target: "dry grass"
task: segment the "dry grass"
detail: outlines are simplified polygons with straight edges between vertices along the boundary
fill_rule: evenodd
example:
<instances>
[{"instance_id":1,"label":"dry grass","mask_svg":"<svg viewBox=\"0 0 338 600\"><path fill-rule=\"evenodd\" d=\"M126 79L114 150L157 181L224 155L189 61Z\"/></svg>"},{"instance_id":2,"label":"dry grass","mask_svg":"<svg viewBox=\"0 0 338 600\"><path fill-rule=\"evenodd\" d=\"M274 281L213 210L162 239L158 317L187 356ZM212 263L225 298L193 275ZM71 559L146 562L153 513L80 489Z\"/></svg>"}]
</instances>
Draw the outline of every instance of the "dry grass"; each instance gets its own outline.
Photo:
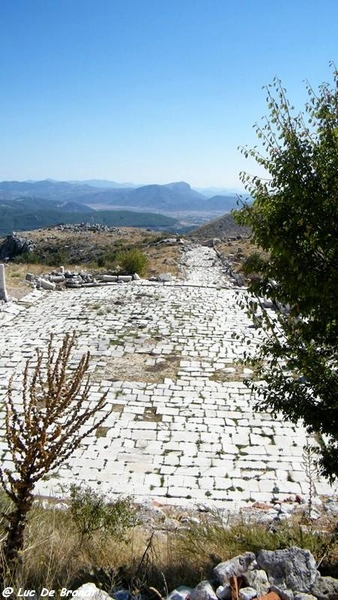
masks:
<instances>
[{"instance_id":1,"label":"dry grass","mask_svg":"<svg viewBox=\"0 0 338 600\"><path fill-rule=\"evenodd\" d=\"M235 271L243 275L243 265L248 258L256 253L260 255L263 259L267 260L269 255L251 241L249 237L247 239L228 241L223 241L217 244L217 249L223 259L230 262Z\"/></svg>"},{"instance_id":2,"label":"dry grass","mask_svg":"<svg viewBox=\"0 0 338 600\"><path fill-rule=\"evenodd\" d=\"M51 249L55 250L55 256L60 257L60 263L68 270L75 272L83 270L96 273L104 272L114 264L109 262L109 256L114 252L132 247L139 247L148 259L146 277L154 276L164 273L170 273L177 277L180 258L180 247L176 245L161 244L157 243L161 235L157 232L150 232L144 229L123 228L115 232L79 232L59 231L55 229L46 229L26 232L22 235L36 244L36 248L43 254ZM38 276L57 268L46 264L32 264L9 262L5 267L7 288L9 296L20 299L32 290L29 284L25 281L25 277L28 272ZM95 261L85 262L80 258L87 255L92 256L104 255L106 262L105 267L99 267ZM61 259L65 252L78 256L78 262L70 264Z\"/></svg>"},{"instance_id":3,"label":"dry grass","mask_svg":"<svg viewBox=\"0 0 338 600\"><path fill-rule=\"evenodd\" d=\"M5 581L6 585L28 589L39 589L43 587L58 590L64 587L75 589L85 582L92 581L107 591L115 587L129 589L133 594L142 593L146 597L154 599L158 596L150 588L155 588L163 596L181 584L195 586L202 580L211 577L213 567L220 562L247 551L257 552L263 548L271 550L293 546L310 549L324 575L338 576L338 543L334 520L330 521L325 516L314 523L307 521L301 514L289 520L278 523L272 528L268 525L260 525L243 514L224 522L224 515L218 512L200 514L192 520L187 514L168 507L163 511L163 519L159 519L150 526L136 525L128 529L125 538L100 530L83 539L72 518L70 509L46 508L37 505L32 510L29 517L22 560L14 581ZM178 529L174 532L166 528L166 518L175 519ZM8 510L7 500L0 494L0 510Z\"/></svg>"},{"instance_id":4,"label":"dry grass","mask_svg":"<svg viewBox=\"0 0 338 600\"><path fill-rule=\"evenodd\" d=\"M139 526L132 528L124 539L98 532L87 538L83 539L76 530L72 521L69 510L47 509L36 507L31 511L26 532L25 546L22 556L22 560L15 575L5 580L4 586L12 586L15 590L20 588L41 590L44 586L49 589L59 590L64 587L74 589L89 581L93 581L97 586L109 591L114 587L128 588L134 594L145 593L150 597L154 596L149 588L154 587L164 593L166 586L174 587L184 580L185 569L181 559L176 554L169 535L154 532ZM196 579L190 579L192 584L197 583Z\"/></svg>"},{"instance_id":5,"label":"dry grass","mask_svg":"<svg viewBox=\"0 0 338 600\"><path fill-rule=\"evenodd\" d=\"M315 524L311 524L302 517L298 516L285 521L277 522L274 526L259 524L253 519L245 518L245 514L231 517L225 523L222 514L215 512L201 518L200 524L189 528L178 538L178 549L188 558L193 561L197 556L203 561L210 560L220 562L247 551L258 552L263 548L267 550L296 546L309 549L314 555L318 563L325 558L328 565L329 561L337 573L338 543L333 523L322 531Z\"/></svg>"},{"instance_id":6,"label":"dry grass","mask_svg":"<svg viewBox=\"0 0 338 600\"><path fill-rule=\"evenodd\" d=\"M121 569L134 562L141 556L147 543L147 534L136 527L130 529L125 539L118 535L106 535L102 530L84 538L77 529L73 520L69 509L63 510L51 508L47 509L37 505L31 510L25 535L25 545L16 576L16 581L7 580L4 584L29 589L40 589L44 587L57 590L63 587L74 588L87 581L93 581L107 588L119 584ZM2 504L6 503L2 497Z\"/></svg>"},{"instance_id":7,"label":"dry grass","mask_svg":"<svg viewBox=\"0 0 338 600\"><path fill-rule=\"evenodd\" d=\"M167 531L164 523L157 522L155 529L138 525L130 529L125 539L112 535L106 535L104 531L97 532L90 537L82 539L75 527L69 510L44 509L38 506L31 511L22 560L17 576L17 581L6 581L6 585L20 586L29 589L40 589L44 587L57 590L63 587L75 589L89 580L108 591L115 586L129 589L133 594L140 593L151 599L157 598L150 588L155 588L163 596L181 584L194 586L204 579L211 577L213 567L220 562L247 551L257 552L261 549L274 549L295 546L309 549L313 554L323 574L338 575L338 544L333 523L327 523L322 534L317 524L308 524L301 518L277 524L274 529L249 521L242 516L231 522L224 522L222 515L218 513L199 514L199 523L187 520L177 521L178 531ZM167 509L167 516L178 519L179 515Z\"/></svg>"},{"instance_id":8,"label":"dry grass","mask_svg":"<svg viewBox=\"0 0 338 600\"><path fill-rule=\"evenodd\" d=\"M217 244L217 248L224 256L231 255L237 256L239 259L244 258L256 251L258 251L258 248L249 238L245 239L245 238L240 240L222 241Z\"/></svg>"},{"instance_id":9,"label":"dry grass","mask_svg":"<svg viewBox=\"0 0 338 600\"><path fill-rule=\"evenodd\" d=\"M252 243L250 239L243 239L241 240L227 241L223 241L217 244L217 250L221 255L224 260L230 261L233 267L237 272L241 272L241 268L243 263L248 257L254 253L260 250Z\"/></svg>"},{"instance_id":10,"label":"dry grass","mask_svg":"<svg viewBox=\"0 0 338 600\"><path fill-rule=\"evenodd\" d=\"M32 273L37 276L40 276L44 273L50 272L51 268L45 265L7 263L9 264L5 264L5 269L6 285L9 296L18 299L23 297L32 291L31 286L25 281L25 277L28 272Z\"/></svg>"},{"instance_id":11,"label":"dry grass","mask_svg":"<svg viewBox=\"0 0 338 600\"><path fill-rule=\"evenodd\" d=\"M125 541L100 534L93 535L90 539L80 541L67 512L33 509L26 539L26 546L22 556L22 562L16 575L16 581L10 580L5 581L5 585L11 585L16 589L20 587L39 590L43 587L57 590L63 587L74 589L86 582L93 581L108 591L113 587L124 587L135 593L139 591L146 592L151 596L149 588L154 587L164 593L166 584L171 589L187 579L185 561L177 555L171 536L159 533L155 534L139 527L132 530ZM191 577L189 582L193 585L199 582L191 568Z\"/></svg>"},{"instance_id":12,"label":"dry grass","mask_svg":"<svg viewBox=\"0 0 338 600\"><path fill-rule=\"evenodd\" d=\"M98 243L103 246L108 247L114 242L120 239L122 243L125 240L131 243L138 243L146 238L150 240L158 238L158 232L151 232L141 228L127 228L118 228L114 231L102 231L98 232L88 231L79 232L67 230L60 230L53 228L47 228L24 232L21 233L22 237L28 238L36 243L40 243L44 242L55 243L59 242L63 244L66 239L68 243L82 244L80 242L88 241L89 244Z\"/></svg>"},{"instance_id":13,"label":"dry grass","mask_svg":"<svg viewBox=\"0 0 338 600\"><path fill-rule=\"evenodd\" d=\"M171 273L174 277L178 275L181 254L179 245L169 245L159 244L159 245L146 248L144 251L148 259L148 267L147 272L148 276L157 275L161 273Z\"/></svg>"}]
</instances>

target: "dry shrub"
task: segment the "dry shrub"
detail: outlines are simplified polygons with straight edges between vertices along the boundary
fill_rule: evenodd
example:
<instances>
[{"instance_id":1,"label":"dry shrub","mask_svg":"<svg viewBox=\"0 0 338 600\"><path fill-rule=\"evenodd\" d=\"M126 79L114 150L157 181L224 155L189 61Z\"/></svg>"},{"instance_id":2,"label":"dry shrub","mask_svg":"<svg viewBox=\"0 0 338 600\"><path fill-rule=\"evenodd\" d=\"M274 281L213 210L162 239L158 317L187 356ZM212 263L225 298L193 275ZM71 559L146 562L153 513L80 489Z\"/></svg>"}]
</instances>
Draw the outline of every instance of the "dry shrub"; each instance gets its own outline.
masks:
<instances>
[{"instance_id":1,"label":"dry shrub","mask_svg":"<svg viewBox=\"0 0 338 600\"><path fill-rule=\"evenodd\" d=\"M185 557L197 569L203 567L205 575L218 563L229 559L246 551L257 553L262 549L273 550L295 546L310 550L316 559L317 564L321 564L322 572L334 576L338 576L338 538L335 523L327 521L323 525L321 529L316 522L311 522L301 516L293 516L288 519L271 524L261 524L240 515L225 521L222 514L216 511L201 518L200 524L192 524L177 537L177 550L180 555Z\"/></svg>"},{"instance_id":2,"label":"dry shrub","mask_svg":"<svg viewBox=\"0 0 338 600\"><path fill-rule=\"evenodd\" d=\"M36 483L67 460L80 445L84 437L96 429L107 418L105 413L98 418L94 419L99 411L107 408L106 393L93 405L89 400L90 390L90 380L87 374L90 357L89 353L84 354L77 362L73 360L72 355L75 345L75 333L65 335L59 348L55 347L51 335L45 354L37 348L35 362L27 360L20 383L21 391L21 402L17 403L17 395L14 383L14 375L10 380L4 405L4 423L5 437L12 464L11 468L0 467L0 480L3 490L13 504L13 509L4 515L7 522L5 540L2 548L3 558L1 566L1 573L4 577L7 570L13 571L17 569L24 543L24 535L28 515L32 507L34 498L33 493Z\"/></svg>"}]
</instances>

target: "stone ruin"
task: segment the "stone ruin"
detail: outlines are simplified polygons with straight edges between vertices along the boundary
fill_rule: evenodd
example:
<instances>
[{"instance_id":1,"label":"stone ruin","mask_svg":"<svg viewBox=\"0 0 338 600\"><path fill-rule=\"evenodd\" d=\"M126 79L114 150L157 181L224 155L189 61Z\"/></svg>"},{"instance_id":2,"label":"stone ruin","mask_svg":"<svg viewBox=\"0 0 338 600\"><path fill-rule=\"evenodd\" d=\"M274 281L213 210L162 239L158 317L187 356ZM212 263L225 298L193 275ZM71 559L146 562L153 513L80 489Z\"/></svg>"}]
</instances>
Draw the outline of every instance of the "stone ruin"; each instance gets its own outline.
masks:
<instances>
[{"instance_id":1,"label":"stone ruin","mask_svg":"<svg viewBox=\"0 0 338 600\"><path fill-rule=\"evenodd\" d=\"M6 288L4 264L0 264L0 301L8 302L8 296Z\"/></svg>"}]
</instances>

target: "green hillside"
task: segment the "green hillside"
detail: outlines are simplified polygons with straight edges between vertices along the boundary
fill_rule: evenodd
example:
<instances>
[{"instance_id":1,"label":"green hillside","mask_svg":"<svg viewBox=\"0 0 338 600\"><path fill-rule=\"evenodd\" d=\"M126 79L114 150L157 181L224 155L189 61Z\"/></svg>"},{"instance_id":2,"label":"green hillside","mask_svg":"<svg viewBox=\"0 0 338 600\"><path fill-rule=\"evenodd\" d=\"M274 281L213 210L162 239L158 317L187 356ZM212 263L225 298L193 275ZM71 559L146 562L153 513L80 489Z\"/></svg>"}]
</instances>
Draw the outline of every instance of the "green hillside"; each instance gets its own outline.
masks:
<instances>
[{"instance_id":1,"label":"green hillside","mask_svg":"<svg viewBox=\"0 0 338 600\"><path fill-rule=\"evenodd\" d=\"M110 226L138 227L155 229L170 228L178 221L176 219L155 213L146 213L127 211L96 211L92 213L84 212L78 212L72 213L60 210L49 209L29 211L21 210L14 210L6 206L0 206L0 236L5 236L14 231L26 231L48 227L63 223L73 224L82 222L95 223Z\"/></svg>"}]
</instances>

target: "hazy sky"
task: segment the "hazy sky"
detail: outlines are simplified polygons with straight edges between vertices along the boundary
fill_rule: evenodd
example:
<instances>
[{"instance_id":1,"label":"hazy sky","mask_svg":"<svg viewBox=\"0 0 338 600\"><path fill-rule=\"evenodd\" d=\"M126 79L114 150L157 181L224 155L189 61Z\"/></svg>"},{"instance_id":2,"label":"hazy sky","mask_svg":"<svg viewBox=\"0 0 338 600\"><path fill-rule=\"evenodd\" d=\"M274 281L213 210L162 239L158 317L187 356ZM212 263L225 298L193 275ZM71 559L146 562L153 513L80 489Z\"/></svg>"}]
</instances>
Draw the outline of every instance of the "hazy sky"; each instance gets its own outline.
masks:
<instances>
[{"instance_id":1,"label":"hazy sky","mask_svg":"<svg viewBox=\"0 0 338 600\"><path fill-rule=\"evenodd\" d=\"M254 173L256 168L242 157L236 147L257 143L252 125L267 113L263 85L270 83L276 74L281 78L293 103L301 108L307 97L304 82L307 78L315 88L323 81L333 81L329 61L337 61L338 0L146 0L0 0L0 129L1 139L0 162L0 180L101 178L139 183L161 183L184 180L195 186L213 186L240 187L238 175L241 168Z\"/></svg>"}]
</instances>

